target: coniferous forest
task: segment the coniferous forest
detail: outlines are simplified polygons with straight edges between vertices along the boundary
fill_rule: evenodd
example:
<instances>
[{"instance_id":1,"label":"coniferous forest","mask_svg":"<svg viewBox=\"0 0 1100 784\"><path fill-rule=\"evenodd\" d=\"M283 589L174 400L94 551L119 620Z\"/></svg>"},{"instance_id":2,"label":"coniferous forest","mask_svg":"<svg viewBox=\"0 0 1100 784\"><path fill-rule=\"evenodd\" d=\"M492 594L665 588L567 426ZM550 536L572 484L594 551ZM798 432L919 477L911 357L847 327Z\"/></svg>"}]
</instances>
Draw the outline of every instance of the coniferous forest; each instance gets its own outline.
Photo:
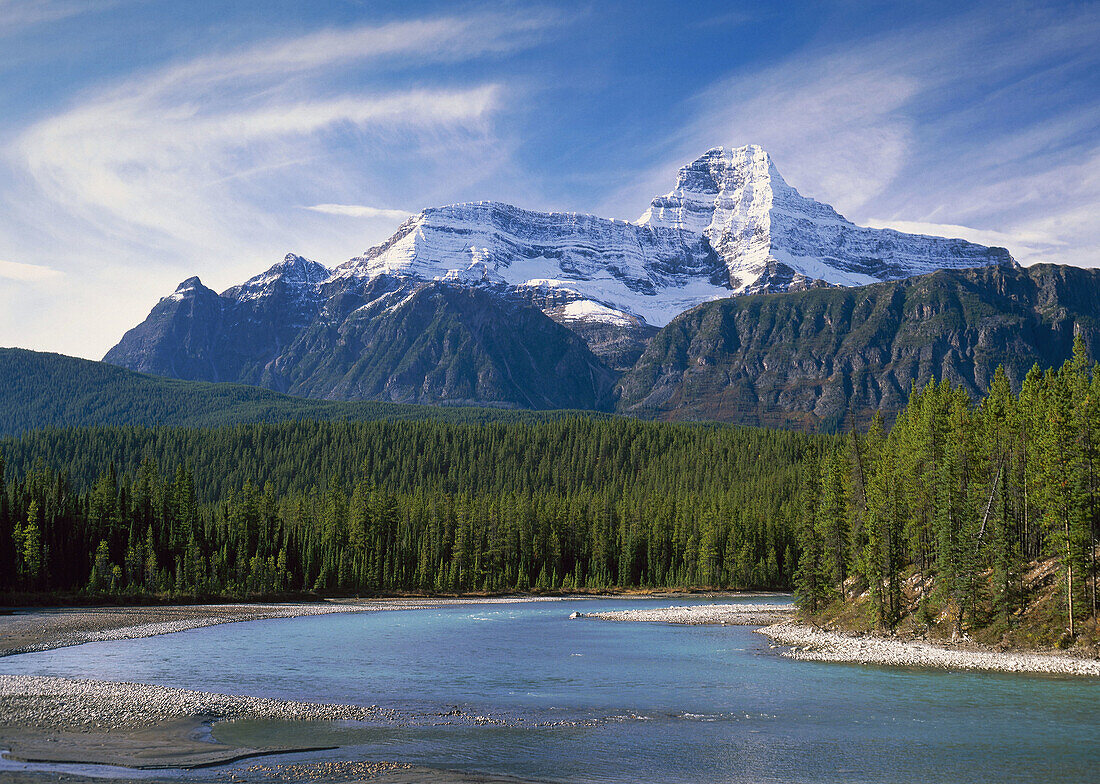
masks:
<instances>
[{"instance_id":1,"label":"coniferous forest","mask_svg":"<svg viewBox=\"0 0 1100 784\"><path fill-rule=\"evenodd\" d=\"M85 591L92 594L261 595L292 592L469 592L658 586L789 587L796 561L793 527L802 460L814 439L785 431L572 418L549 422L463 425L437 422L297 422L208 429L107 427L43 430L0 441L5 466L0 517L0 589L11 592Z\"/></svg>"},{"instance_id":2,"label":"coniferous forest","mask_svg":"<svg viewBox=\"0 0 1100 784\"><path fill-rule=\"evenodd\" d=\"M1100 533L1100 368L1089 365L1082 340L1077 341L1073 358L1057 370L1032 369L1015 395L1003 370L998 370L987 394L976 404L961 390L941 381L916 390L889 432L878 417L866 433L850 432L842 444L824 448L816 459L817 470L806 470L799 502L797 593L802 608L812 615L836 613L839 599L865 598L872 625L889 631L906 622L928 627L939 621L958 634L984 629L1006 634L1021 622L1065 630L1069 639L1097 622L1097 540ZM1048 590L1047 619L1025 619L1023 613L1044 584Z\"/></svg>"},{"instance_id":3,"label":"coniferous forest","mask_svg":"<svg viewBox=\"0 0 1100 784\"><path fill-rule=\"evenodd\" d=\"M1028 573L1045 563L1057 585L1048 624L1074 633L1097 619L1097 540L1100 533L1100 377L1078 340L1073 358L1058 370L1032 370L1016 393L1001 370L978 402L944 381L917 389L891 427L878 416L868 431L826 436L753 428L568 416L539 422L349 421L262 423L209 428L104 426L38 430L0 440L0 590L10 596L60 592L99 596L253 596L302 593L487 592L673 587L794 589L804 612L821 618L862 600L866 624L890 631L908 624L950 624L956 632L1013 628L1037 590Z\"/></svg>"}]
</instances>

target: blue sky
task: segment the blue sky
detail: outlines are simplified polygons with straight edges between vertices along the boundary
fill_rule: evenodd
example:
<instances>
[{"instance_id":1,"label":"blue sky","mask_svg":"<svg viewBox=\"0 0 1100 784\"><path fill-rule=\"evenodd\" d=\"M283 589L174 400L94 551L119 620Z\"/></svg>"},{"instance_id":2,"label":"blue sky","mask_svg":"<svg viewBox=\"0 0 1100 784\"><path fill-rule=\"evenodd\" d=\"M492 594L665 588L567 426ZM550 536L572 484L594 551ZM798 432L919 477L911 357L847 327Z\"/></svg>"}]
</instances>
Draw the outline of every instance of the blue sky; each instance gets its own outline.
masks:
<instances>
[{"instance_id":1,"label":"blue sky","mask_svg":"<svg viewBox=\"0 0 1100 784\"><path fill-rule=\"evenodd\" d=\"M427 206L476 199L634 219L654 195L671 190L678 167L715 145L763 144L790 185L833 206L857 223L956 236L1008 247L1020 261L1100 266L1100 3L681 3L671 2L483 3L443 2L198 2L0 0L0 343L98 358L160 298L193 273L218 291L259 272L291 250L334 266L389 235L406 214Z\"/></svg>"}]
</instances>

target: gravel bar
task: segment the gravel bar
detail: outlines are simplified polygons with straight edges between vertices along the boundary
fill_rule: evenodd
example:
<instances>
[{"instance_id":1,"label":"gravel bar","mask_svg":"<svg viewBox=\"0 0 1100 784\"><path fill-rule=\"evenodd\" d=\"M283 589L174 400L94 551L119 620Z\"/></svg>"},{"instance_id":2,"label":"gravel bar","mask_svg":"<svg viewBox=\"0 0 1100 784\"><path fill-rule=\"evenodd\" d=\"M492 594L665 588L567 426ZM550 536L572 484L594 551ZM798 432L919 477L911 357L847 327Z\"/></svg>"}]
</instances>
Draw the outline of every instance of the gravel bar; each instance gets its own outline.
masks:
<instances>
[{"instance_id":1,"label":"gravel bar","mask_svg":"<svg viewBox=\"0 0 1100 784\"><path fill-rule=\"evenodd\" d=\"M56 729L101 729L130 728L187 716L202 716L214 719L276 719L299 720L393 720L397 713L374 706L336 705L228 695L146 684L37 676L0 675L0 723L14 726Z\"/></svg>"},{"instance_id":2,"label":"gravel bar","mask_svg":"<svg viewBox=\"0 0 1100 784\"><path fill-rule=\"evenodd\" d=\"M132 639L171 633L208 626L245 621L342 613L422 609L453 605L492 604L554 600L558 598L498 597L469 599L447 598L433 599L334 600L308 603L200 605L145 607L28 608L0 616L0 656L40 651L98 641Z\"/></svg>"},{"instance_id":3,"label":"gravel bar","mask_svg":"<svg viewBox=\"0 0 1100 784\"><path fill-rule=\"evenodd\" d=\"M575 613L570 617L613 621L662 623L688 625L746 625L757 626L773 624L782 619L793 616L795 609L793 604L769 605L746 603L684 606L672 606L665 608L584 613Z\"/></svg>"},{"instance_id":4,"label":"gravel bar","mask_svg":"<svg viewBox=\"0 0 1100 784\"><path fill-rule=\"evenodd\" d=\"M1080 658L1058 653L1034 653L979 650L941 646L919 641L854 636L787 622L782 622L757 630L776 644L791 647L781 655L807 661L852 663L891 666L942 669L1100 677L1100 660Z\"/></svg>"}]
</instances>

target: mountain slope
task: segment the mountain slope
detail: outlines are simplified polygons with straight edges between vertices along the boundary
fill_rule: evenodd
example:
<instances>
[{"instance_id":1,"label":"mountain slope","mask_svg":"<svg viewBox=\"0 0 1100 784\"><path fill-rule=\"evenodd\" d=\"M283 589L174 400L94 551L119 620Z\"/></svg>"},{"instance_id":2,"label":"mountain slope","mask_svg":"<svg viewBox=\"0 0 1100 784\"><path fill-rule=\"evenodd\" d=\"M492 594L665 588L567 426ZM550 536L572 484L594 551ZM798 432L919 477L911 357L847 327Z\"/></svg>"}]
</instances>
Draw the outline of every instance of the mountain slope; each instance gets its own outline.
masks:
<instances>
[{"instance_id":1,"label":"mountain slope","mask_svg":"<svg viewBox=\"0 0 1100 784\"><path fill-rule=\"evenodd\" d=\"M940 272L915 278L848 289L815 289L803 292L742 297L704 304L677 318L652 340L644 354L618 385L620 412L669 419L706 419L813 429L867 421L876 409L893 414L905 404L912 383L924 384L932 377L963 385L974 395L985 389L999 363L1017 385L1033 365L1057 366L1070 356L1075 331L1082 333L1092 357L1100 359L1100 270L1041 265L1025 269L1005 266Z\"/></svg>"},{"instance_id":2,"label":"mountain slope","mask_svg":"<svg viewBox=\"0 0 1100 784\"><path fill-rule=\"evenodd\" d=\"M314 320L323 300L319 286L331 275L325 266L289 253L283 261L261 274L219 295L202 284L198 276L187 279L170 295L160 300L143 323L127 332L119 343L106 354L104 361L137 371L183 379L259 383L267 364L274 360L282 346L289 345L302 329Z\"/></svg>"},{"instance_id":3,"label":"mountain slope","mask_svg":"<svg viewBox=\"0 0 1100 784\"><path fill-rule=\"evenodd\" d=\"M199 427L293 420L410 420L428 419L452 422L537 421L564 416L567 412L542 413L466 407L406 405L377 402L337 402L296 398L256 387L235 384L186 381L139 374L105 363L21 349L0 348L0 435L17 434L40 428L99 425L165 425Z\"/></svg>"},{"instance_id":4,"label":"mountain slope","mask_svg":"<svg viewBox=\"0 0 1100 784\"><path fill-rule=\"evenodd\" d=\"M615 375L594 356L583 340L533 307L494 296L489 292L437 282L401 287L385 293L343 316L311 325L276 361L270 370L293 394L344 400L380 399L398 402L437 403L476 403L538 409L561 408L601 409L610 406Z\"/></svg>"}]
</instances>

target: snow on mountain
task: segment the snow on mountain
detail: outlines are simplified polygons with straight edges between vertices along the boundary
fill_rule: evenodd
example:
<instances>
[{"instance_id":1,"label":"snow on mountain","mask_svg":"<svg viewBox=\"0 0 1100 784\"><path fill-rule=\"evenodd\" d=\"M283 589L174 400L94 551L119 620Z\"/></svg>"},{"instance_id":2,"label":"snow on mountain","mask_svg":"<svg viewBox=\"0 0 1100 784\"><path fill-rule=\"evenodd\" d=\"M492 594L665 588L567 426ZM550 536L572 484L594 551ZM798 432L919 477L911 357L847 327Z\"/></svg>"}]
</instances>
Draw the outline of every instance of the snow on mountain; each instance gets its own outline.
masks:
<instances>
[{"instance_id":1,"label":"snow on mountain","mask_svg":"<svg viewBox=\"0 0 1100 784\"><path fill-rule=\"evenodd\" d=\"M251 278L244 283L226 290L221 295L240 301L260 298L272 294L276 287L282 287L300 296L319 296L320 285L326 282L331 276L331 270L318 262L310 260L289 252L282 261L264 272Z\"/></svg>"},{"instance_id":2,"label":"snow on mountain","mask_svg":"<svg viewBox=\"0 0 1100 784\"><path fill-rule=\"evenodd\" d=\"M634 223L572 213L539 213L495 202L466 203L427 209L405 222L391 238L335 269L334 278L391 276L474 285L551 289L580 304L565 312L565 319L627 323L632 317L658 327L698 303L739 293L786 290L820 283L848 286L912 276L943 268L962 268L1012 262L1008 252L967 242L856 226L827 205L805 197L783 180L767 152L755 145L729 149L716 147L680 170L676 186L668 195L656 197L644 215Z\"/></svg>"},{"instance_id":3,"label":"snow on mountain","mask_svg":"<svg viewBox=\"0 0 1100 784\"><path fill-rule=\"evenodd\" d=\"M475 202L428 209L407 220L390 239L335 269L334 278L392 276L500 286L553 289L569 297L601 306L587 311L601 319L638 317L652 324L664 324L684 309L705 300L730 295L720 280L709 282L721 266L702 235L668 227L652 227L576 213L538 213L495 202Z\"/></svg>"},{"instance_id":4,"label":"snow on mountain","mask_svg":"<svg viewBox=\"0 0 1100 784\"><path fill-rule=\"evenodd\" d=\"M803 196L782 178L768 153L756 144L738 148L714 148L680 170L676 187L668 195L657 197L639 220L639 225L673 227L704 235L725 263L731 288L738 293L788 288L793 284L819 280L832 285L850 286L914 276L946 268L966 268L1013 261L1005 249L991 249L962 240L909 234L856 226L828 205Z\"/></svg>"},{"instance_id":5,"label":"snow on mountain","mask_svg":"<svg viewBox=\"0 0 1100 784\"><path fill-rule=\"evenodd\" d=\"M660 328L696 305L736 294L797 289L815 285L855 285L912 276L938 269L1014 263L1007 251L966 242L855 226L829 206L802 196L784 181L765 150L752 146L733 149L715 148L681 169L672 192L656 198L641 219L631 222L573 213L542 213L494 202L465 203L427 209L403 223L391 238L334 269L292 253L266 271L218 294L191 277L165 298L105 356L106 361L136 370L181 378L249 383L298 394L339 399L384 399L411 402L476 402L534 407L598 407L607 404L615 373L632 372Z\"/></svg>"},{"instance_id":6,"label":"snow on mountain","mask_svg":"<svg viewBox=\"0 0 1100 784\"><path fill-rule=\"evenodd\" d=\"M160 301L182 301L195 292L199 290L205 290L205 287L198 276L193 276L180 283L176 290L170 295Z\"/></svg>"}]
</instances>

